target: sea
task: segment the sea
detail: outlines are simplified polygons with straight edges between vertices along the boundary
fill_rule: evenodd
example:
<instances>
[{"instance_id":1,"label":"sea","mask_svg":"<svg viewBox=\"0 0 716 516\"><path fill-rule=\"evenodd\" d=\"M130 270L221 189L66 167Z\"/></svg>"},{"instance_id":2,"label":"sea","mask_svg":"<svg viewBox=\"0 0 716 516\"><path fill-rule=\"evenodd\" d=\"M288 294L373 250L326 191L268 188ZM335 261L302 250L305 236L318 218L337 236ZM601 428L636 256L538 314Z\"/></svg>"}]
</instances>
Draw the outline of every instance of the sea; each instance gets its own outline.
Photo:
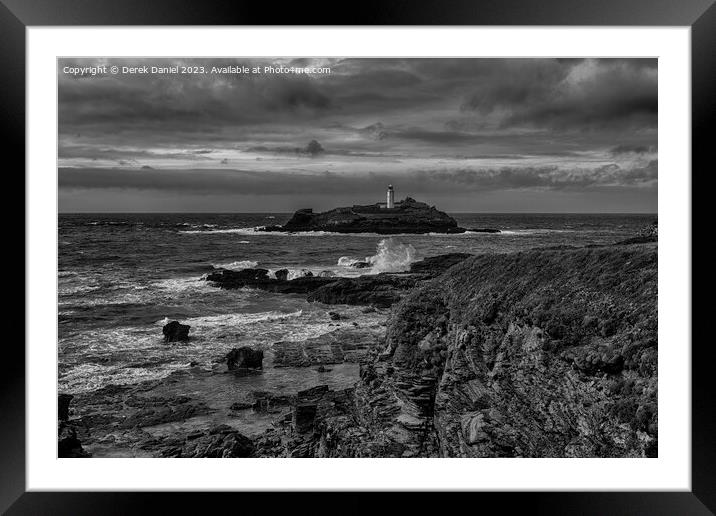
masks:
<instances>
[{"instance_id":1,"label":"sea","mask_svg":"<svg viewBox=\"0 0 716 516\"><path fill-rule=\"evenodd\" d=\"M350 313L349 321L375 326L385 314L364 314L359 307L338 307L306 302L305 296L268 293L252 289L220 290L204 280L207 273L219 268L239 270L245 268L288 269L293 278L307 273L346 276L408 270L412 262L431 256L456 252L479 254L512 252L547 246L605 244L630 237L657 219L656 214L452 214L463 228L499 228L498 234L474 232L452 235L439 234L382 236L377 234L289 233L256 231L256 227L286 223L291 213L220 214L59 214L58 220L58 392L82 393L110 385L124 385L165 378L175 372L191 368L218 371L221 357L232 348L247 345L270 351L272 343L318 337L341 327L327 313L338 309ZM307 378L315 372L269 370L263 377L246 382L283 383L289 385L311 385ZM173 319L191 325L190 342L171 346L163 342L162 326ZM358 370L349 369L342 381L352 382ZM355 268L358 262L368 262L369 267Z\"/></svg>"}]
</instances>

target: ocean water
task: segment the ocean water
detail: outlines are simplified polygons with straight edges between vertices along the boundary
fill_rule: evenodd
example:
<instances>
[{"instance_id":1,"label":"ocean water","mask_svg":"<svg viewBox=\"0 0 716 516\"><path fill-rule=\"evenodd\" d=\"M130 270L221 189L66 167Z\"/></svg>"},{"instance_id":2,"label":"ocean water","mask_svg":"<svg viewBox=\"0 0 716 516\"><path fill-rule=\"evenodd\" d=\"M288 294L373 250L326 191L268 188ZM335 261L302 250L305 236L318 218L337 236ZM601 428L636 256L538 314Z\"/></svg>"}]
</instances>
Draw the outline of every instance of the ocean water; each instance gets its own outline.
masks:
<instances>
[{"instance_id":1,"label":"ocean water","mask_svg":"<svg viewBox=\"0 0 716 516\"><path fill-rule=\"evenodd\" d=\"M84 392L111 384L131 384L164 377L175 371L197 366L211 371L219 358L233 347L249 345L270 351L273 342L316 337L351 323L332 322L327 312L337 308L304 301L303 296L274 294L248 289L225 292L206 283L202 277L216 268L260 267L275 270L287 267L295 277L306 271L343 276L406 270L412 262L430 256L453 252L484 253L503 253L545 246L611 243L633 235L656 219L656 215L575 215L453 214L461 226L499 228L500 234L479 233L380 236L375 234L348 235L324 233L261 233L255 227L286 222L291 214L63 214L59 215L58 312L58 339L59 387L61 392ZM192 326L190 343L171 346L163 344L161 326L174 318ZM385 314L363 314L359 307L338 307L356 321L368 326L378 324ZM287 383L298 381L285 372L255 380L264 383L272 378ZM359 269L350 266L356 261L369 261L372 267Z\"/></svg>"}]
</instances>

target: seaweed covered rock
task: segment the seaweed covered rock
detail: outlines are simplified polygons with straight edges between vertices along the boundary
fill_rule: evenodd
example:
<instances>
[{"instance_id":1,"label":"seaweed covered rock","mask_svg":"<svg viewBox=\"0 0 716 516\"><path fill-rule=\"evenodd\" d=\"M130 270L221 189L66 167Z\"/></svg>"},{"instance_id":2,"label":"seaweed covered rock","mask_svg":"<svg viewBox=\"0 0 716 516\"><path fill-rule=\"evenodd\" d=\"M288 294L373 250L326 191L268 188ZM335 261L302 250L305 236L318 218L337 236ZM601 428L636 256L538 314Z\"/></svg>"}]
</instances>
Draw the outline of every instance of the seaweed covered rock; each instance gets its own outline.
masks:
<instances>
[{"instance_id":1,"label":"seaweed covered rock","mask_svg":"<svg viewBox=\"0 0 716 516\"><path fill-rule=\"evenodd\" d=\"M263 369L263 350L255 350L248 346L244 346L242 347L232 349L226 356L226 360L227 366L230 371L238 369Z\"/></svg>"},{"instance_id":2,"label":"seaweed covered rock","mask_svg":"<svg viewBox=\"0 0 716 516\"><path fill-rule=\"evenodd\" d=\"M164 341L168 343L171 342L184 342L189 340L189 334L190 326L182 324L177 321L172 321L165 325L164 325L162 330L164 337Z\"/></svg>"}]
</instances>

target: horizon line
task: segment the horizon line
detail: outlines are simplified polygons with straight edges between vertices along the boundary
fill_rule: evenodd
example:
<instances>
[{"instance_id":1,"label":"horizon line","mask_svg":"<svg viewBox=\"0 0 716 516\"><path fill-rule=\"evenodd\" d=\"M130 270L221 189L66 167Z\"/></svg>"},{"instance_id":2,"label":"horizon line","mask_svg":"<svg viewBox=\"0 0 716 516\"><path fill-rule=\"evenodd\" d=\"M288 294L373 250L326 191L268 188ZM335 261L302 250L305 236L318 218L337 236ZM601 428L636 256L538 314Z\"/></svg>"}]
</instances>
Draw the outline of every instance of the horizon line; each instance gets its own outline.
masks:
<instances>
[{"instance_id":1,"label":"horizon line","mask_svg":"<svg viewBox=\"0 0 716 516\"><path fill-rule=\"evenodd\" d=\"M228 215L234 214L238 215L261 214L293 214L296 210L291 211L201 211L188 211L184 212L172 211L110 211L106 212L86 211L70 212L72 211L58 211L57 215L120 215L143 214L175 214ZM658 211L654 212L626 212L616 211L594 212L579 212L557 211L553 212L543 211L524 212L520 211L496 211L484 212L462 211L445 211L445 213L462 214L494 215L499 214L522 215L546 215L544 214L556 215L658 215Z\"/></svg>"}]
</instances>

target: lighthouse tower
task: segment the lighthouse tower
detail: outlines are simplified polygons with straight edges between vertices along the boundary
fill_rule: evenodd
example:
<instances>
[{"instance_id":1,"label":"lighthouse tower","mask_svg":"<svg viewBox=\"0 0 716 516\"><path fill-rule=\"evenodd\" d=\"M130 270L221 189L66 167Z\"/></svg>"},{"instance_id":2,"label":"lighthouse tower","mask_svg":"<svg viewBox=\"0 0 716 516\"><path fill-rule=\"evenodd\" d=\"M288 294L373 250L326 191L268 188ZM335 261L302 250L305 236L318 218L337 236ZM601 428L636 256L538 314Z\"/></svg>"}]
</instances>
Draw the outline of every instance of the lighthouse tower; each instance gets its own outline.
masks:
<instances>
[{"instance_id":1,"label":"lighthouse tower","mask_svg":"<svg viewBox=\"0 0 716 516\"><path fill-rule=\"evenodd\" d=\"M388 185L387 193L387 197L386 208L391 209L389 208L394 208L394 190L392 185Z\"/></svg>"}]
</instances>

